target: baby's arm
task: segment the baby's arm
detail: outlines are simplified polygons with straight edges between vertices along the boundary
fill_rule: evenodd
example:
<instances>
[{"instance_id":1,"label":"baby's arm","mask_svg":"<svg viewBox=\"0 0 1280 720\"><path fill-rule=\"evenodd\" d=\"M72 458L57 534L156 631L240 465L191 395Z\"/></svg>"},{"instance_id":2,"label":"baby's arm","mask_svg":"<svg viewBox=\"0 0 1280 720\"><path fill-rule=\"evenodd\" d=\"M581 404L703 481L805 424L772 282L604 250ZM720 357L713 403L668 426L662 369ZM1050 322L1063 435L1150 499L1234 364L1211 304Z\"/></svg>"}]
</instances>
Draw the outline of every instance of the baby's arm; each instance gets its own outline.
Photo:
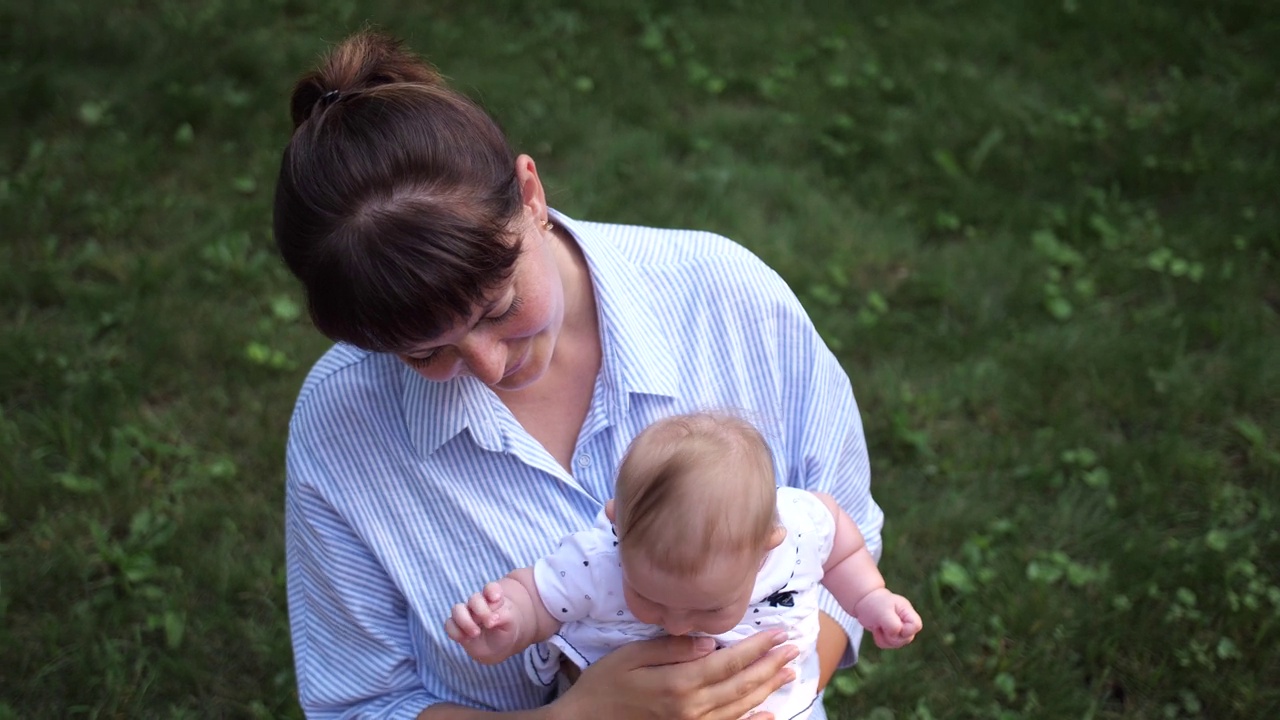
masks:
<instances>
[{"instance_id":1,"label":"baby's arm","mask_svg":"<svg viewBox=\"0 0 1280 720\"><path fill-rule=\"evenodd\" d=\"M522 568L497 581L489 583L465 603L455 604L451 616L445 623L446 631L450 638L461 644L472 658L482 663L493 664L503 661L533 644L546 640L560 629L561 624L547 611L538 594L532 568Z\"/></svg>"},{"instance_id":2,"label":"baby's arm","mask_svg":"<svg viewBox=\"0 0 1280 720\"><path fill-rule=\"evenodd\" d=\"M858 619L861 624L872 633L877 645L882 648L898 648L910 643L922 628L921 618L906 598L888 591L883 578L857 526L829 494L814 492L836 519L832 549L824 568L823 584L845 610Z\"/></svg>"}]
</instances>

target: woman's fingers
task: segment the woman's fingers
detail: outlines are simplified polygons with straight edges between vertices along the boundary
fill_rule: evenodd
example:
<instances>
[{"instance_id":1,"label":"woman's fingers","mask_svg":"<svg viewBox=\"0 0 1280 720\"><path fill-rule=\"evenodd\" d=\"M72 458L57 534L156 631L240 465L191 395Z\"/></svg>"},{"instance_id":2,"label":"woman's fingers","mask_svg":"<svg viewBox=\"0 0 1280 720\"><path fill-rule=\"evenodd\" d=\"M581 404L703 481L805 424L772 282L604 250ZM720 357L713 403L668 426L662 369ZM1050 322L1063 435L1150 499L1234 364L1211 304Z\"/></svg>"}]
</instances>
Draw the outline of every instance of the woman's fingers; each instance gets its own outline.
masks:
<instances>
[{"instance_id":1,"label":"woman's fingers","mask_svg":"<svg viewBox=\"0 0 1280 720\"><path fill-rule=\"evenodd\" d=\"M685 663L705 656L715 650L715 642L710 638L698 638L686 636L666 637L630 643L607 656L631 669L637 668Z\"/></svg>"},{"instance_id":2,"label":"woman's fingers","mask_svg":"<svg viewBox=\"0 0 1280 720\"><path fill-rule=\"evenodd\" d=\"M796 677L794 671L785 666L799 655L799 650L794 646L778 645L786 640L784 632L773 635L761 633L734 646L717 652L698 662L710 664L707 677L710 682L704 687L703 695L709 711L705 720L735 720L763 702L768 696Z\"/></svg>"},{"instance_id":3,"label":"woman's fingers","mask_svg":"<svg viewBox=\"0 0 1280 720\"><path fill-rule=\"evenodd\" d=\"M706 673L705 679L710 683L717 683L732 679L754 667L755 674L764 673L767 666L776 671L796 656L799 652L793 646L770 655L771 651L787 640L786 632L779 631L758 633L730 647L716 652L705 661ZM764 665L755 667L757 662Z\"/></svg>"},{"instance_id":4,"label":"woman's fingers","mask_svg":"<svg viewBox=\"0 0 1280 720\"><path fill-rule=\"evenodd\" d=\"M730 648L714 651L714 641L708 638L670 637L632 643L616 650L585 670L569 694L562 698L567 707L592 709L597 716L603 707L610 710L602 717L716 720L738 720L759 705L772 693L794 678L794 672L784 666L799 653L793 646L778 646L787 640L784 632L758 634ZM773 716L767 713L753 716L756 720L773 720Z\"/></svg>"},{"instance_id":5,"label":"woman's fingers","mask_svg":"<svg viewBox=\"0 0 1280 720\"><path fill-rule=\"evenodd\" d=\"M718 650L698 659L676 666L650 667L648 671L666 676L661 683L675 693L677 705L681 708L680 717L695 717L701 720L737 720L764 701L772 693L794 678L794 672L784 666L799 654L794 646L778 646L787 639L783 632L757 634L729 648Z\"/></svg>"},{"instance_id":6,"label":"woman's fingers","mask_svg":"<svg viewBox=\"0 0 1280 720\"><path fill-rule=\"evenodd\" d=\"M634 642L615 650L583 671L568 693L556 703L564 708L564 717L590 717L655 720L678 720L689 717L703 720L706 706L696 705L699 684L691 678L689 661L697 660L714 651L714 642L708 638L664 637L651 640Z\"/></svg>"}]
</instances>

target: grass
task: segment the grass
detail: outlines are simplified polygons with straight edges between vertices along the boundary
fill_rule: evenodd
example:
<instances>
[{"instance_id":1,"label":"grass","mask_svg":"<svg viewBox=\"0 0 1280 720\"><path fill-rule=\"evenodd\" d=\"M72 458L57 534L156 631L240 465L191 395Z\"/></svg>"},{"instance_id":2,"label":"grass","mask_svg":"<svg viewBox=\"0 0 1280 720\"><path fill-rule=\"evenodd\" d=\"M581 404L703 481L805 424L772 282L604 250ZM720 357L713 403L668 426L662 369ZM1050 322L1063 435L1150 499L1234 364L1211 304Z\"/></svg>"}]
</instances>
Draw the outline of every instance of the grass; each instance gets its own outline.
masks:
<instances>
[{"instance_id":1,"label":"grass","mask_svg":"<svg viewBox=\"0 0 1280 720\"><path fill-rule=\"evenodd\" d=\"M307 366L326 345L305 323L296 289L273 254L269 232L271 186L287 130L287 88L328 43L370 20L405 37L500 118L519 149L535 156L557 207L581 218L712 229L747 243L788 278L851 373L867 427L878 499L888 512L885 574L918 604L928 629L907 651L865 650L862 664L837 678L827 703L835 718L1259 718L1280 716L1280 369L1279 152L1280 24L1265 2L1005 3L987 0L768 7L731 2L532 3L128 0L110 5L63 0L0 7L0 498L0 717L298 717L285 612L281 527L283 438L292 400Z\"/></svg>"}]
</instances>

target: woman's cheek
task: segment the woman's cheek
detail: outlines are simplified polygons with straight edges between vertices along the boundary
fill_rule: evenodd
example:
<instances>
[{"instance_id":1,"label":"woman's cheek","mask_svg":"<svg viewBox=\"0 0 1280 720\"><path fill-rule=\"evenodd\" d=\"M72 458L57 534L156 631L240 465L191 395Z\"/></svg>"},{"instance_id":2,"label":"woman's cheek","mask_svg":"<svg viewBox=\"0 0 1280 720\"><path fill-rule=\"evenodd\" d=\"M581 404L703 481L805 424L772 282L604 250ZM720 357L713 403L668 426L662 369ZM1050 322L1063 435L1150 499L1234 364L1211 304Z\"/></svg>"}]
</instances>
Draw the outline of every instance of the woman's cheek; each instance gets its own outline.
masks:
<instances>
[{"instance_id":1,"label":"woman's cheek","mask_svg":"<svg viewBox=\"0 0 1280 720\"><path fill-rule=\"evenodd\" d=\"M457 376L458 372L458 362L450 362L442 359L426 366L414 369L417 373L432 382L447 382Z\"/></svg>"}]
</instances>

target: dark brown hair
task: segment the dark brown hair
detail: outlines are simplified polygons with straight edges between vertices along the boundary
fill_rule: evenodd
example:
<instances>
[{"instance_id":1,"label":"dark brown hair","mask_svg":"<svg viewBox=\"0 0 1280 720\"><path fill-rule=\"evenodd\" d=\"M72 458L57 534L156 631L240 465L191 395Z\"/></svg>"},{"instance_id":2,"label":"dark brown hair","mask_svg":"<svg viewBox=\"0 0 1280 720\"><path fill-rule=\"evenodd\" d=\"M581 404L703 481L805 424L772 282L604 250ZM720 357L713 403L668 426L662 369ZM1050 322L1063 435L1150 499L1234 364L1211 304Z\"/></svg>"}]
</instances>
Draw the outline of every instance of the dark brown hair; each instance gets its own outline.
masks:
<instances>
[{"instance_id":1,"label":"dark brown hair","mask_svg":"<svg viewBox=\"0 0 1280 720\"><path fill-rule=\"evenodd\" d=\"M515 155L497 124L475 103L448 87L436 70L392 38L367 30L343 41L295 85L290 105L295 130L284 152L274 200L274 236L285 263L304 286L312 321L325 336L374 351L398 352L435 337L472 313L476 305L510 276L521 247L512 226L523 203L515 171Z\"/></svg>"}]
</instances>

